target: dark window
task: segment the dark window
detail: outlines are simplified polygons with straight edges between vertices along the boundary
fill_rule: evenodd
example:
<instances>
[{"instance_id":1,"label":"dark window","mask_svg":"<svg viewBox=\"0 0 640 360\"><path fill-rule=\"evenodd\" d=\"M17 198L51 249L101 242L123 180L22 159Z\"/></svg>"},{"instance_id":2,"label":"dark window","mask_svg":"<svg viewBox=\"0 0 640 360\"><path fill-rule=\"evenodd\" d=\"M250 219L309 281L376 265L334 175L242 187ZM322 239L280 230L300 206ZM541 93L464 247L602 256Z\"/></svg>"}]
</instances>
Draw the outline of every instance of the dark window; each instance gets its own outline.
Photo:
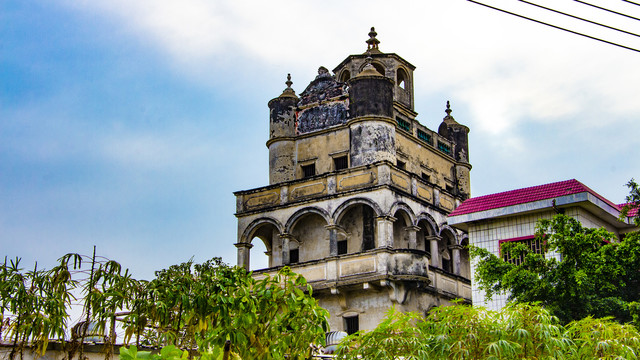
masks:
<instances>
[{"instance_id":1,"label":"dark window","mask_svg":"<svg viewBox=\"0 0 640 360\"><path fill-rule=\"evenodd\" d=\"M334 166L335 170L340 170L348 168L348 157L346 156L340 156L342 157L337 157L333 159L334 161Z\"/></svg>"},{"instance_id":2,"label":"dark window","mask_svg":"<svg viewBox=\"0 0 640 360\"><path fill-rule=\"evenodd\" d=\"M438 142L438 149L443 152L450 155L451 153L451 147L448 145L439 141Z\"/></svg>"},{"instance_id":3,"label":"dark window","mask_svg":"<svg viewBox=\"0 0 640 360\"><path fill-rule=\"evenodd\" d=\"M422 140L423 140L429 144L431 145L432 143L431 135L426 132L419 129L417 129L417 137Z\"/></svg>"},{"instance_id":4,"label":"dark window","mask_svg":"<svg viewBox=\"0 0 640 360\"><path fill-rule=\"evenodd\" d=\"M346 317L344 318L345 322L345 331L350 335L358 331L359 331L359 320L357 314L356 316Z\"/></svg>"},{"instance_id":5,"label":"dark window","mask_svg":"<svg viewBox=\"0 0 640 360\"><path fill-rule=\"evenodd\" d=\"M402 161L398 160L397 161L397 167L402 170L405 170L406 168L406 163Z\"/></svg>"},{"instance_id":6,"label":"dark window","mask_svg":"<svg viewBox=\"0 0 640 360\"><path fill-rule=\"evenodd\" d=\"M426 182L430 182L430 176L425 173L422 173L421 177L423 181L424 180Z\"/></svg>"},{"instance_id":7,"label":"dark window","mask_svg":"<svg viewBox=\"0 0 640 360\"><path fill-rule=\"evenodd\" d=\"M347 240L342 240L337 242L337 246L338 250L337 250L338 255L347 254L348 250L347 244Z\"/></svg>"},{"instance_id":8,"label":"dark window","mask_svg":"<svg viewBox=\"0 0 640 360\"><path fill-rule=\"evenodd\" d=\"M303 176L303 178L314 176L316 174L315 163L311 164L302 166Z\"/></svg>"},{"instance_id":9,"label":"dark window","mask_svg":"<svg viewBox=\"0 0 640 360\"><path fill-rule=\"evenodd\" d=\"M446 191L450 192L451 193L455 192L454 191L454 190L453 186L448 185L444 186L446 187Z\"/></svg>"},{"instance_id":10,"label":"dark window","mask_svg":"<svg viewBox=\"0 0 640 360\"><path fill-rule=\"evenodd\" d=\"M291 249L289 253L289 259L290 263L298 263L299 261L299 249Z\"/></svg>"},{"instance_id":11,"label":"dark window","mask_svg":"<svg viewBox=\"0 0 640 360\"><path fill-rule=\"evenodd\" d=\"M406 131L411 131L411 124L407 121L398 117L396 119L399 129L400 128Z\"/></svg>"},{"instance_id":12,"label":"dark window","mask_svg":"<svg viewBox=\"0 0 640 360\"><path fill-rule=\"evenodd\" d=\"M374 234L374 214L372 209L367 206L363 206L363 239L362 250L364 251L376 248L375 247Z\"/></svg>"},{"instance_id":13,"label":"dark window","mask_svg":"<svg viewBox=\"0 0 640 360\"><path fill-rule=\"evenodd\" d=\"M451 273L452 272L451 261L446 259L442 258L442 269L447 272Z\"/></svg>"}]
</instances>

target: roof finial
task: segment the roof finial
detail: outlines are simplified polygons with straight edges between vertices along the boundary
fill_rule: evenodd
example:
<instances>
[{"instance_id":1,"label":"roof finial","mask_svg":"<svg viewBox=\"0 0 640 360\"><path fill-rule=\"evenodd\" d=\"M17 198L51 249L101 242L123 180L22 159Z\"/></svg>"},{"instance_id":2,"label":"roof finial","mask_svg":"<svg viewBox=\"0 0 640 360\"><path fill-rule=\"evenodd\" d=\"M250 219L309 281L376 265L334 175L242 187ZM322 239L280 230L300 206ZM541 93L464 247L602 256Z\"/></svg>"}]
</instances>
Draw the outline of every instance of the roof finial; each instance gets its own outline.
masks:
<instances>
[{"instance_id":1,"label":"roof finial","mask_svg":"<svg viewBox=\"0 0 640 360\"><path fill-rule=\"evenodd\" d=\"M446 104L446 109L445 111L447 115L447 117L451 117L451 115L450 115L452 111L450 107L450 103L448 100Z\"/></svg>"},{"instance_id":2,"label":"roof finial","mask_svg":"<svg viewBox=\"0 0 640 360\"><path fill-rule=\"evenodd\" d=\"M289 72L287 76L287 81L284 83L287 85L287 89L291 89L291 85L294 83L291 81L291 76Z\"/></svg>"},{"instance_id":3,"label":"roof finial","mask_svg":"<svg viewBox=\"0 0 640 360\"><path fill-rule=\"evenodd\" d=\"M295 92L291 87L291 86L293 83L291 80L291 76L289 72L287 75L287 80L285 83L287 86L283 91L280 97L296 97Z\"/></svg>"},{"instance_id":4,"label":"roof finial","mask_svg":"<svg viewBox=\"0 0 640 360\"><path fill-rule=\"evenodd\" d=\"M379 51L378 46L380 42L376 37L377 36L377 32L376 32L374 27L371 27L371 31L368 34L370 38L365 42L368 44L367 50Z\"/></svg>"}]
</instances>

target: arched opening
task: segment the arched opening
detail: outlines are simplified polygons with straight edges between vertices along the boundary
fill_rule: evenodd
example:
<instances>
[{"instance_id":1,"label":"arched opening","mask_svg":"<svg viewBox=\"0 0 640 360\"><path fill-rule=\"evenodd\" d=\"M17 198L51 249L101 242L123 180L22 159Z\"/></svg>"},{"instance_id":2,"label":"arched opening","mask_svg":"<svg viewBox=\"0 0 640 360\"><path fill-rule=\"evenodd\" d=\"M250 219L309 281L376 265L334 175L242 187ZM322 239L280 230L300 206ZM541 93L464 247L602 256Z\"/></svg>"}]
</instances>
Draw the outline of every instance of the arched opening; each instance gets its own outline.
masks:
<instances>
[{"instance_id":1,"label":"arched opening","mask_svg":"<svg viewBox=\"0 0 640 360\"><path fill-rule=\"evenodd\" d=\"M460 273L459 275L467 279L471 279L471 267L470 262L469 249L468 238L464 238L461 243L462 247L460 251Z\"/></svg>"},{"instance_id":2,"label":"arched opening","mask_svg":"<svg viewBox=\"0 0 640 360\"><path fill-rule=\"evenodd\" d=\"M372 63L372 64L375 69L382 75L385 76L386 74L386 72L384 66L382 64L375 62Z\"/></svg>"},{"instance_id":3,"label":"arched opening","mask_svg":"<svg viewBox=\"0 0 640 360\"><path fill-rule=\"evenodd\" d=\"M401 249L410 249L409 243L410 237L408 228L411 224L411 220L409 216L405 210L400 209L392 216L396 219L393 224L394 248Z\"/></svg>"},{"instance_id":4,"label":"arched opening","mask_svg":"<svg viewBox=\"0 0 640 360\"><path fill-rule=\"evenodd\" d=\"M277 249L274 253L274 248L279 248L279 231L272 223L264 223L259 225L254 230L250 242L252 246L249 252L249 270L255 270L267 268L279 265L280 258L277 253Z\"/></svg>"},{"instance_id":5,"label":"arched opening","mask_svg":"<svg viewBox=\"0 0 640 360\"><path fill-rule=\"evenodd\" d=\"M372 207L366 204L358 203L349 206L342 214L339 219L338 225L343 229L346 235L346 245L347 253L355 253L368 250L375 248L377 243L376 234L376 220L375 222L376 213Z\"/></svg>"},{"instance_id":6,"label":"arched opening","mask_svg":"<svg viewBox=\"0 0 640 360\"><path fill-rule=\"evenodd\" d=\"M348 81L351 77L350 71L348 70L343 70L341 74L340 75L339 80L340 82L344 82Z\"/></svg>"},{"instance_id":7,"label":"arched opening","mask_svg":"<svg viewBox=\"0 0 640 360\"><path fill-rule=\"evenodd\" d=\"M422 250L427 252L431 252L431 239L435 236L436 232L432 224L428 221L423 219L418 222L418 226L420 229L417 234L417 249Z\"/></svg>"},{"instance_id":8,"label":"arched opening","mask_svg":"<svg viewBox=\"0 0 640 360\"><path fill-rule=\"evenodd\" d=\"M407 72L403 69L402 68L398 68L396 74L396 82L397 86L401 88L406 90L408 85L408 76Z\"/></svg>"},{"instance_id":9,"label":"arched opening","mask_svg":"<svg viewBox=\"0 0 640 360\"><path fill-rule=\"evenodd\" d=\"M453 273L453 260L454 260L452 255L451 246L455 244L455 240L453 236L450 231L446 230L441 233L441 238L438 242L438 250L440 261L440 266L445 272Z\"/></svg>"},{"instance_id":10,"label":"arched opening","mask_svg":"<svg viewBox=\"0 0 640 360\"><path fill-rule=\"evenodd\" d=\"M293 263L297 256L297 262L302 262L321 259L330 256L329 243L329 232L326 226L328 225L324 217L315 212L309 212L300 216L291 227L290 233L293 239L289 239L289 257L290 263Z\"/></svg>"}]
</instances>

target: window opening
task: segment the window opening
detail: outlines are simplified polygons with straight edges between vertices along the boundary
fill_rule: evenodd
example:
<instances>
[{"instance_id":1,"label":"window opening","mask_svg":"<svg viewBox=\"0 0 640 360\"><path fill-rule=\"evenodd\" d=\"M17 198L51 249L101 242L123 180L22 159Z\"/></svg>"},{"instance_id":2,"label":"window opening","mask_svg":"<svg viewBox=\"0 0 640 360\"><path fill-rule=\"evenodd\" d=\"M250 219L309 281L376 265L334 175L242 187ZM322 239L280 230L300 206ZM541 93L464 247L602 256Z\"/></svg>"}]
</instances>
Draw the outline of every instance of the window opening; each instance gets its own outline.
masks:
<instances>
[{"instance_id":1,"label":"window opening","mask_svg":"<svg viewBox=\"0 0 640 360\"><path fill-rule=\"evenodd\" d=\"M337 251L338 255L348 254L347 253L348 251L347 240L342 240L337 242Z\"/></svg>"},{"instance_id":2,"label":"window opening","mask_svg":"<svg viewBox=\"0 0 640 360\"><path fill-rule=\"evenodd\" d=\"M400 69L400 67L397 71L397 83L400 88L405 89L406 89L406 80L407 76L403 69Z\"/></svg>"},{"instance_id":3,"label":"window opening","mask_svg":"<svg viewBox=\"0 0 640 360\"><path fill-rule=\"evenodd\" d=\"M345 325L345 332L350 335L359 331L359 322L358 315L354 316L346 317L344 317Z\"/></svg>"},{"instance_id":4,"label":"window opening","mask_svg":"<svg viewBox=\"0 0 640 360\"><path fill-rule=\"evenodd\" d=\"M426 142L431 145L432 144L432 140L431 135L424 131L419 129L417 129L417 137L422 140Z\"/></svg>"},{"instance_id":5,"label":"window opening","mask_svg":"<svg viewBox=\"0 0 640 360\"><path fill-rule=\"evenodd\" d=\"M450 185L445 185L446 191L452 193L454 192L454 187Z\"/></svg>"},{"instance_id":6,"label":"window opening","mask_svg":"<svg viewBox=\"0 0 640 360\"><path fill-rule=\"evenodd\" d=\"M398 117L396 117L397 124L400 129L410 132L411 130L411 124L407 121Z\"/></svg>"},{"instance_id":7,"label":"window opening","mask_svg":"<svg viewBox=\"0 0 640 360\"><path fill-rule=\"evenodd\" d=\"M397 165L398 169L405 170L406 168L406 163L400 160L397 160Z\"/></svg>"},{"instance_id":8,"label":"window opening","mask_svg":"<svg viewBox=\"0 0 640 360\"><path fill-rule=\"evenodd\" d=\"M303 173L303 178L310 177L314 176L316 173L315 163L314 163L307 165L303 165L301 166Z\"/></svg>"},{"instance_id":9,"label":"window opening","mask_svg":"<svg viewBox=\"0 0 640 360\"><path fill-rule=\"evenodd\" d=\"M543 240L532 237L527 237L519 239L501 240L500 244L507 242L512 242L519 243L523 244L530 249L532 253L544 255ZM521 265L524 261L524 255L517 256L513 256L508 252L505 251L502 255L504 260L515 265Z\"/></svg>"},{"instance_id":10,"label":"window opening","mask_svg":"<svg viewBox=\"0 0 640 360\"><path fill-rule=\"evenodd\" d=\"M291 249L289 253L289 260L291 264L300 262L299 261L299 249Z\"/></svg>"},{"instance_id":11,"label":"window opening","mask_svg":"<svg viewBox=\"0 0 640 360\"><path fill-rule=\"evenodd\" d=\"M335 170L340 170L348 168L348 158L345 154L345 156L342 156L334 158L334 166Z\"/></svg>"},{"instance_id":12,"label":"window opening","mask_svg":"<svg viewBox=\"0 0 640 360\"><path fill-rule=\"evenodd\" d=\"M426 182L430 182L430 176L423 172L421 175L422 180L424 180Z\"/></svg>"},{"instance_id":13,"label":"window opening","mask_svg":"<svg viewBox=\"0 0 640 360\"><path fill-rule=\"evenodd\" d=\"M364 251L369 250L375 248L374 233L374 219L373 210L367 206L363 206L363 239L362 250Z\"/></svg>"},{"instance_id":14,"label":"window opening","mask_svg":"<svg viewBox=\"0 0 640 360\"><path fill-rule=\"evenodd\" d=\"M438 149L443 152L450 155L451 153L451 147L448 145L442 142L438 141Z\"/></svg>"}]
</instances>

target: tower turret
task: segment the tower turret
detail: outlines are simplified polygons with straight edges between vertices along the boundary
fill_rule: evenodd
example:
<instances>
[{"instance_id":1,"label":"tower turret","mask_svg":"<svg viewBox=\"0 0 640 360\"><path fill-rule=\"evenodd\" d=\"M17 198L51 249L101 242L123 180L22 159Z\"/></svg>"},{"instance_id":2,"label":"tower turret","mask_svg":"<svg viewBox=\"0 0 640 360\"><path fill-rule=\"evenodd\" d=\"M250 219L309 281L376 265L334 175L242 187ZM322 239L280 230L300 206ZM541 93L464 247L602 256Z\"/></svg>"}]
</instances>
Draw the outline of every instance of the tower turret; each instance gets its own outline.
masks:
<instances>
[{"instance_id":1,"label":"tower turret","mask_svg":"<svg viewBox=\"0 0 640 360\"><path fill-rule=\"evenodd\" d=\"M279 97L272 99L268 104L270 111L270 137L267 144L269 151L270 184L276 183L293 179L295 175L294 143L296 115L295 117L295 110L298 99L294 91L291 87L292 83L290 74L288 74L286 84L287 86Z\"/></svg>"},{"instance_id":2,"label":"tower turret","mask_svg":"<svg viewBox=\"0 0 640 360\"><path fill-rule=\"evenodd\" d=\"M466 126L458 123L451 114L452 112L449 101L447 101L445 113L446 115L443 120L438 129L438 134L452 141L454 145L453 151L453 155L456 161L455 170L455 174L458 190L467 197L470 195L469 173L471 168L469 161L468 138L469 128Z\"/></svg>"}]
</instances>

